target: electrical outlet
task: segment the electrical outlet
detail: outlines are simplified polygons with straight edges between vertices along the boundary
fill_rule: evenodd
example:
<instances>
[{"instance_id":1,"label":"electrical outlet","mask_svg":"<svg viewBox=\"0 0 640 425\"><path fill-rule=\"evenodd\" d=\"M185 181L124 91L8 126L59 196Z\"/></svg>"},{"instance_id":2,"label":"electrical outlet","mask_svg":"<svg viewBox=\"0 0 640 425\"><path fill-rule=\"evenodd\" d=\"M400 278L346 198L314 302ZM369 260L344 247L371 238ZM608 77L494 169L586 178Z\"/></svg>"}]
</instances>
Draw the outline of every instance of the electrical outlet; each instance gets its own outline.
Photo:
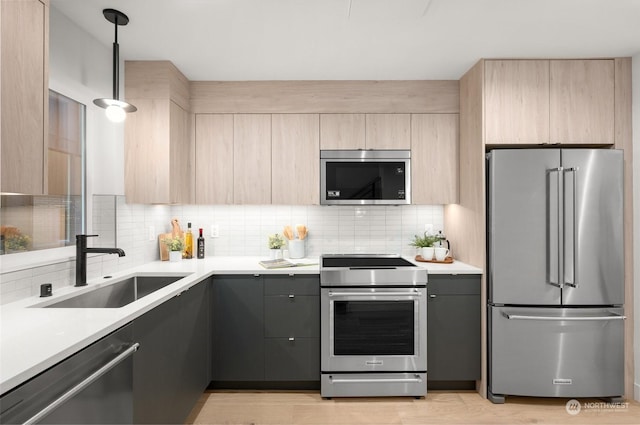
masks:
<instances>
[{"instance_id":1,"label":"electrical outlet","mask_svg":"<svg viewBox=\"0 0 640 425\"><path fill-rule=\"evenodd\" d=\"M433 224L425 224L424 230L426 231L424 232L431 233L432 235L433 231Z\"/></svg>"},{"instance_id":2,"label":"electrical outlet","mask_svg":"<svg viewBox=\"0 0 640 425\"><path fill-rule=\"evenodd\" d=\"M155 241L156 237L156 235L155 226L149 226L149 241Z\"/></svg>"},{"instance_id":3,"label":"electrical outlet","mask_svg":"<svg viewBox=\"0 0 640 425\"><path fill-rule=\"evenodd\" d=\"M219 226L216 224L212 225L211 224L210 233L210 237L213 238L218 238L219 236Z\"/></svg>"}]
</instances>

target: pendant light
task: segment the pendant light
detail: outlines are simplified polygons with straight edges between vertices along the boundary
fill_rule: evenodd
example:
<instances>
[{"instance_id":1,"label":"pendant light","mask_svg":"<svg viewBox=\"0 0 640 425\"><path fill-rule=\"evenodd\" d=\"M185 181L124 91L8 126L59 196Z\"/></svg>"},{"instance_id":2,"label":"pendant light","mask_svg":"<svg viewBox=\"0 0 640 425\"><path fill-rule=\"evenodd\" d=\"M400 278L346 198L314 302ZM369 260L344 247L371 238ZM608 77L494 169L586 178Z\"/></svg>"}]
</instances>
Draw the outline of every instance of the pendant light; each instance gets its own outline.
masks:
<instances>
[{"instance_id":1,"label":"pendant light","mask_svg":"<svg viewBox=\"0 0 640 425\"><path fill-rule=\"evenodd\" d=\"M113 44L113 98L109 99L105 98L94 100L94 104L105 109L107 117L114 122L122 122L125 118L127 113L131 113L137 110L135 106L123 101L119 100L119 56L118 33L118 26L128 25L129 19L124 13L114 9L104 9L103 12L104 17L115 26L115 40Z\"/></svg>"}]
</instances>

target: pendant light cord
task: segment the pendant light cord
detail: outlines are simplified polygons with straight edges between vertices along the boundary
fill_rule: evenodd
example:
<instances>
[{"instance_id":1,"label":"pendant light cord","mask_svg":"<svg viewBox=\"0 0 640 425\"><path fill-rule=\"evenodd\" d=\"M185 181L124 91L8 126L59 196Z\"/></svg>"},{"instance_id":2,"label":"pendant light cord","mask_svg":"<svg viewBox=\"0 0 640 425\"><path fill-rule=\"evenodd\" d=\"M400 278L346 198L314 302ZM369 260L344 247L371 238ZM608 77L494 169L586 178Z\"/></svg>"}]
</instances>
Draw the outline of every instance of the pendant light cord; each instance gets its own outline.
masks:
<instances>
[{"instance_id":1,"label":"pendant light cord","mask_svg":"<svg viewBox=\"0 0 640 425\"><path fill-rule=\"evenodd\" d=\"M119 56L118 33L118 18L116 15L115 20L115 37L113 45L113 100L119 100Z\"/></svg>"}]
</instances>

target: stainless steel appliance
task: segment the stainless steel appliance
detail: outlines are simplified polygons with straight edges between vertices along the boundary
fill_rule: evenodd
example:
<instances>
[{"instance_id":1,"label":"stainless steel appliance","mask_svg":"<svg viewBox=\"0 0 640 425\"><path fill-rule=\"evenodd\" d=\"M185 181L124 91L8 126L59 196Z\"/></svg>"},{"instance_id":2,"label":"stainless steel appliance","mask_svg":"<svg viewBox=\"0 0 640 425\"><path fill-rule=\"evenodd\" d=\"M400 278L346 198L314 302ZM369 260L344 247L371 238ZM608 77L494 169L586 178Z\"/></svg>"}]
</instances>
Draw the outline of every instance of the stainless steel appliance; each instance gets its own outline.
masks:
<instances>
[{"instance_id":1,"label":"stainless steel appliance","mask_svg":"<svg viewBox=\"0 0 640 425\"><path fill-rule=\"evenodd\" d=\"M425 396L427 389L426 382L427 360L426 345L427 271L398 256L388 255L322 255L320 261L321 307L321 395L325 397L374 396Z\"/></svg>"},{"instance_id":2,"label":"stainless steel appliance","mask_svg":"<svg viewBox=\"0 0 640 425\"><path fill-rule=\"evenodd\" d=\"M504 402L505 395L560 397L617 397L623 395L623 319L624 287L623 258L623 156L621 151L601 149L507 149L491 151L487 156L488 202L488 289L489 363L488 396L494 402Z\"/></svg>"},{"instance_id":3,"label":"stainless steel appliance","mask_svg":"<svg viewBox=\"0 0 640 425\"><path fill-rule=\"evenodd\" d=\"M321 150L320 155L320 204L325 205L353 205L374 204L389 205L410 204L411 200L410 150Z\"/></svg>"},{"instance_id":4,"label":"stainless steel appliance","mask_svg":"<svg viewBox=\"0 0 640 425\"><path fill-rule=\"evenodd\" d=\"M0 424L30 424L35 423L58 424L133 424L133 362L132 355L140 345L132 343L133 331L132 325L127 325L68 358L13 390L0 396Z\"/></svg>"}]
</instances>

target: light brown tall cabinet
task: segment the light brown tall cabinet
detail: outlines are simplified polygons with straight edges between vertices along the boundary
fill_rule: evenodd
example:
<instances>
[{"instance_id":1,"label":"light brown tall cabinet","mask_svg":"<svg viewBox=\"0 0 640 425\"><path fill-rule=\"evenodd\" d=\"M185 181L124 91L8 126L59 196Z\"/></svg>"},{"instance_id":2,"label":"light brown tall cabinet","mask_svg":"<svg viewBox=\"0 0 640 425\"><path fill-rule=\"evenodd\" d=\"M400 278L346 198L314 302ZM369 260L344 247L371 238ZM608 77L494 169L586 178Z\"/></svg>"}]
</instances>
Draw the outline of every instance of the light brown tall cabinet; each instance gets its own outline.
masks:
<instances>
[{"instance_id":1,"label":"light brown tall cabinet","mask_svg":"<svg viewBox=\"0 0 640 425\"><path fill-rule=\"evenodd\" d=\"M1 27L0 46L2 68L1 77L2 104L1 137L0 141L2 162L1 191L37 195L47 193L46 183L48 118L48 62L49 0L13 0L0 3Z\"/></svg>"},{"instance_id":2,"label":"light brown tall cabinet","mask_svg":"<svg viewBox=\"0 0 640 425\"><path fill-rule=\"evenodd\" d=\"M126 61L125 66L125 90L127 101L138 108L137 112L128 114L125 125L125 194L128 203L152 204L191 203L194 197L193 145L190 132L189 95L188 79L169 61Z\"/></svg>"},{"instance_id":3,"label":"light brown tall cabinet","mask_svg":"<svg viewBox=\"0 0 640 425\"><path fill-rule=\"evenodd\" d=\"M459 203L445 206L444 220L448 239L456 246L456 259L486 269L486 255L485 154L488 149L506 147L538 147L551 144L564 147L587 146L613 147L624 150L625 186L624 214L625 226L625 323L625 397L633 397L633 304L633 288L632 201L631 74L631 58L614 59L548 60L481 60L460 79L460 86ZM486 396L487 375L486 366L486 333L482 335L482 378L478 383L478 391ZM482 275L482 328L486 330L486 276Z\"/></svg>"}]
</instances>

